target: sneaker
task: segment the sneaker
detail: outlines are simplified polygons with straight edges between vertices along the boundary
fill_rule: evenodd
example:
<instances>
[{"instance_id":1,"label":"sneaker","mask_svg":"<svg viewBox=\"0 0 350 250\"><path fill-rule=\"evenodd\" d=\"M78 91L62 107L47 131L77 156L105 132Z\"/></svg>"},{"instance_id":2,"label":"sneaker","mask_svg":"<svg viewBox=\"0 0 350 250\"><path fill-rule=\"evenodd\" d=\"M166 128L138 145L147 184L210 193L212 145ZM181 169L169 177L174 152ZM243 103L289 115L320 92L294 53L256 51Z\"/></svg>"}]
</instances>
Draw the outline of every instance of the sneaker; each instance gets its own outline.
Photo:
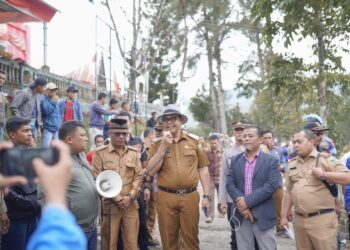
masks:
<instances>
[{"instance_id":1,"label":"sneaker","mask_svg":"<svg viewBox=\"0 0 350 250\"><path fill-rule=\"evenodd\" d=\"M212 222L212 218L208 217L206 219L206 223L211 223Z\"/></svg>"},{"instance_id":2,"label":"sneaker","mask_svg":"<svg viewBox=\"0 0 350 250\"><path fill-rule=\"evenodd\" d=\"M279 232L279 236L285 238L289 238L287 231L284 229Z\"/></svg>"}]
</instances>

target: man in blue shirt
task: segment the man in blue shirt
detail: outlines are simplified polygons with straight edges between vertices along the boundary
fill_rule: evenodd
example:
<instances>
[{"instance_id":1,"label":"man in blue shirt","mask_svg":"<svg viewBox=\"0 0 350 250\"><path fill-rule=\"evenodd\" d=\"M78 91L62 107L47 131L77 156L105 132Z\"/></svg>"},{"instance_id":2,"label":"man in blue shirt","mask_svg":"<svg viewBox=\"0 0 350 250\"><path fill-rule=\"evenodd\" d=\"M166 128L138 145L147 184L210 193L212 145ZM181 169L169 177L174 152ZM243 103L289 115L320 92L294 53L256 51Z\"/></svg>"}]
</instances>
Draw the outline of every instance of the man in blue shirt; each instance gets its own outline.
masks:
<instances>
[{"instance_id":1,"label":"man in blue shirt","mask_svg":"<svg viewBox=\"0 0 350 250\"><path fill-rule=\"evenodd\" d=\"M58 102L58 97L56 93L58 89L55 83L49 82L46 87L45 94L41 101L42 118L43 124L43 128L41 140L41 147L48 147L52 140L58 140L58 131L60 124L60 118Z\"/></svg>"},{"instance_id":2,"label":"man in blue shirt","mask_svg":"<svg viewBox=\"0 0 350 250\"><path fill-rule=\"evenodd\" d=\"M94 139L98 134L103 135L103 129L105 125L105 121L103 115L115 115L118 113L115 111L109 111L104 108L105 103L106 105L107 98L107 94L102 92L98 96L98 100L91 105L89 115L89 131L91 147L94 147Z\"/></svg>"}]
</instances>

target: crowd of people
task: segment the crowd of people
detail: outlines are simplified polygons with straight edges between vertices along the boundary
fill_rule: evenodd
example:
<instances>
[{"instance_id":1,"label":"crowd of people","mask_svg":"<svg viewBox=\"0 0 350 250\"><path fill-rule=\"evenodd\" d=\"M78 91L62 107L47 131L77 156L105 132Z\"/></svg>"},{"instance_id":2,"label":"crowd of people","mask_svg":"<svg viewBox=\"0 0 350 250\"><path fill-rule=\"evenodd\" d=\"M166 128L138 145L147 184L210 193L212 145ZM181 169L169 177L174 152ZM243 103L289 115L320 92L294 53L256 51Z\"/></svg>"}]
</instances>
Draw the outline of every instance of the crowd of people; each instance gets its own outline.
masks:
<instances>
[{"instance_id":1,"label":"crowd of people","mask_svg":"<svg viewBox=\"0 0 350 250\"><path fill-rule=\"evenodd\" d=\"M350 215L350 156L346 153L340 162L335 156L335 144L324 134L328 130L317 116L307 120L304 127L295 131L291 142L279 146L272 130L264 130L243 120L237 120L232 125L232 138L215 133L208 134L208 141L186 131L183 126L188 120L187 115L181 112L176 105L170 104L159 115L153 111L141 136L133 135L131 129L133 121L128 102L122 102L121 109L117 111L117 100L112 98L108 101L107 94L100 92L95 103L91 103L88 115L89 127L84 128L82 106L75 97L77 89L72 86L66 90L66 98L60 99L57 95L58 86L39 77L27 88L15 92L13 99L7 106L7 96L1 89L6 80L6 72L0 70L0 135L3 142L5 129L9 139L15 147L34 148L40 142L42 147L57 147L60 153L60 160L54 167L48 167L38 158L33 163L40 182L29 181L21 177L0 177L0 186L11 186L7 192L1 191L0 210L1 250L42 249L98 249L98 227L101 234L101 249L136 249L145 250L157 244L166 250L180 249L191 250L200 249L198 225L201 211L206 218L205 222L210 223L217 219L225 223L225 216L231 228L231 249L255 249L266 250L277 249L277 237L291 237L291 222L293 222L297 249L331 250L340 248L338 233L339 201L338 185L343 185L345 201ZM97 191L95 178L108 170L117 173L122 181L121 191L114 197L105 197ZM158 240L155 228L157 219L161 238ZM6 106L10 107L12 117L7 117ZM1 143L0 151L11 146ZM198 189L199 181L203 190L201 197Z\"/></svg>"}]
</instances>

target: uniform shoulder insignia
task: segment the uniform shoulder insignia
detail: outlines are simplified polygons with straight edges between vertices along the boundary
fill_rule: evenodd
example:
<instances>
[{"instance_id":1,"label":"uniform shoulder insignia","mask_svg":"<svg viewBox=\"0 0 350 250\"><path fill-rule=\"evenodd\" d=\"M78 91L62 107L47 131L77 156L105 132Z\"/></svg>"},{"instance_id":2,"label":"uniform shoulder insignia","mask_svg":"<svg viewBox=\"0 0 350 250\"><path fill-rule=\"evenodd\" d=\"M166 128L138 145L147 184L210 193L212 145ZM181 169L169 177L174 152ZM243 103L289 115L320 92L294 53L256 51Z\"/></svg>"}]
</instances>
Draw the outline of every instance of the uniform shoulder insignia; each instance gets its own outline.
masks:
<instances>
[{"instance_id":1,"label":"uniform shoulder insignia","mask_svg":"<svg viewBox=\"0 0 350 250\"><path fill-rule=\"evenodd\" d=\"M135 147L131 146L127 146L127 148L133 151L137 152L137 149Z\"/></svg>"},{"instance_id":2,"label":"uniform shoulder insignia","mask_svg":"<svg viewBox=\"0 0 350 250\"><path fill-rule=\"evenodd\" d=\"M329 156L331 157L328 157L328 159L332 164L336 164L338 161L339 160L335 157L333 156Z\"/></svg>"},{"instance_id":3,"label":"uniform shoulder insignia","mask_svg":"<svg viewBox=\"0 0 350 250\"><path fill-rule=\"evenodd\" d=\"M109 146L107 145L103 145L98 147L95 149L95 152L97 152L105 149Z\"/></svg>"},{"instance_id":4,"label":"uniform shoulder insignia","mask_svg":"<svg viewBox=\"0 0 350 250\"><path fill-rule=\"evenodd\" d=\"M153 144L154 143L161 141L162 138L160 137L156 138L154 138L153 140Z\"/></svg>"},{"instance_id":5,"label":"uniform shoulder insignia","mask_svg":"<svg viewBox=\"0 0 350 250\"><path fill-rule=\"evenodd\" d=\"M199 138L200 137L196 135L191 133L187 133L187 135L193 139L198 140Z\"/></svg>"},{"instance_id":6,"label":"uniform shoulder insignia","mask_svg":"<svg viewBox=\"0 0 350 250\"><path fill-rule=\"evenodd\" d=\"M289 161L293 161L297 159L297 157L296 157L289 159Z\"/></svg>"}]
</instances>

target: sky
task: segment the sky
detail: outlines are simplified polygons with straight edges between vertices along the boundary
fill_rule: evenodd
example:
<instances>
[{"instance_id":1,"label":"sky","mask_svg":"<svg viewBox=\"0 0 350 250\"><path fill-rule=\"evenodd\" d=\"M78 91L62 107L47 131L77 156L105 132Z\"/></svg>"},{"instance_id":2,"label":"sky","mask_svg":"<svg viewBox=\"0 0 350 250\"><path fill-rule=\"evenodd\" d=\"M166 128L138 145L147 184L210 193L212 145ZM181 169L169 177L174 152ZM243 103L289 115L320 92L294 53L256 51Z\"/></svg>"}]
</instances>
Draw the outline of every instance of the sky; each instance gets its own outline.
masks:
<instances>
[{"instance_id":1,"label":"sky","mask_svg":"<svg viewBox=\"0 0 350 250\"><path fill-rule=\"evenodd\" d=\"M96 4L92 4L87 0L47 0L45 1L59 10L53 18L51 22L47 24L48 28L48 37L47 57L51 72L62 75L66 74L82 66L91 61L96 51L96 43L108 48L109 32L107 26L98 21L97 37L95 36L96 30L96 13L103 19L109 22L109 16L106 14L105 7ZM223 78L224 89L228 90L232 90L238 78L238 65L250 54L252 49L247 46L240 46L240 44L248 44L247 38L237 32L234 39L230 42L229 47L237 49L230 49L229 53L223 55L223 59L228 62L224 66L222 79ZM184 103L188 104L190 99L203 84L208 82L207 75L208 69L206 57L204 53L202 58L198 63L195 74L190 78L180 87L181 91L181 96ZM126 0L119 0L120 6L114 0L114 9L117 17L117 25L122 38L125 38L126 47L130 46L131 39L131 26L130 22L131 16L126 13L131 13L131 5L132 1ZM31 65L39 69L44 64L43 47L43 23L31 23ZM112 64L116 65L115 69L119 83L125 83L123 73L123 62L120 57L116 44L112 44L113 51ZM240 102L245 110L248 111L249 106L243 98ZM192 75L194 72L186 72L185 76ZM232 105L236 103L236 99L232 99Z\"/></svg>"},{"instance_id":2,"label":"sky","mask_svg":"<svg viewBox=\"0 0 350 250\"><path fill-rule=\"evenodd\" d=\"M97 50L102 51L96 44L108 49L109 41L109 29L101 20L96 21L96 15L107 22L109 22L109 17L104 6L97 4L92 4L87 0L47 0L45 1L59 10L48 25L48 64L52 72L60 75L64 75L90 62ZM252 52L256 51L256 47L251 45L246 37L239 32L234 32L228 40L224 43L225 51L223 55L223 61L225 61L222 72L223 86L225 90L232 91L239 76L238 71L238 67ZM116 15L117 25L123 43L128 49L132 40L131 35L132 28L130 23L132 6L132 1L128 0L112 1L112 8ZM198 63L196 73L180 86L180 94L183 103L188 104L191 97L195 95L196 91L200 88L203 83L208 83L208 69L206 57L204 53L201 59ZM31 65L39 69L44 64L43 53L43 23L31 23ZM316 59L312 57L311 40L306 39L295 44L288 49L297 55L311 61ZM123 85L126 81L123 75L123 61L118 50L115 41L112 45L112 64L119 82ZM230 104L235 107L236 102L239 102L244 112L248 112L252 99L247 100L243 98L237 99L234 94ZM275 52L286 52L282 42L276 40L274 46ZM344 64L349 72L350 67L350 60L349 55L344 55ZM192 75L192 72L186 72L185 76ZM107 66L107 75L109 75L108 70ZM114 35L111 40L114 41Z\"/></svg>"}]
</instances>

